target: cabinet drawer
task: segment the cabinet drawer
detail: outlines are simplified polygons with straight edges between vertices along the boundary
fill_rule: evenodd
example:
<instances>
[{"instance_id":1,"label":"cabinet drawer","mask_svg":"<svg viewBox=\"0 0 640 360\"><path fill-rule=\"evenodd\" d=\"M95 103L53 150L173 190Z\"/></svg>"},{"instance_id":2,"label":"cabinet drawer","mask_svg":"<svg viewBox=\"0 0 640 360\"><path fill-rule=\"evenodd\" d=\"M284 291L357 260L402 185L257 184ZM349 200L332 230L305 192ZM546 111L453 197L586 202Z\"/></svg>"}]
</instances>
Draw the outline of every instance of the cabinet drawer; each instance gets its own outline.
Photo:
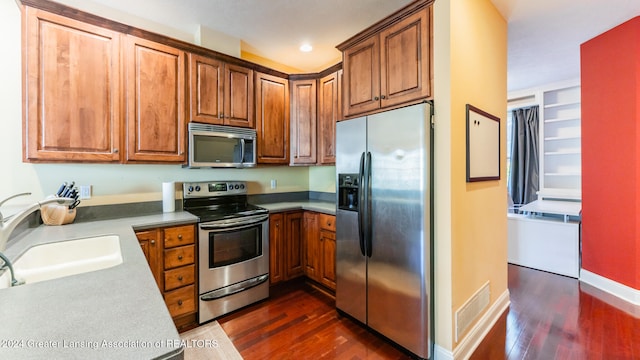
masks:
<instances>
[{"instance_id":1,"label":"cabinet drawer","mask_svg":"<svg viewBox=\"0 0 640 360\"><path fill-rule=\"evenodd\" d=\"M177 246L181 246L185 245L194 244L194 225L189 225L185 226L173 227L164 229L164 248L172 248Z\"/></svg>"},{"instance_id":2,"label":"cabinet drawer","mask_svg":"<svg viewBox=\"0 0 640 360\"><path fill-rule=\"evenodd\" d=\"M165 302L170 313L172 317L174 317L196 311L196 306L195 285L190 285L185 287L184 287L164 294Z\"/></svg>"},{"instance_id":3,"label":"cabinet drawer","mask_svg":"<svg viewBox=\"0 0 640 360\"><path fill-rule=\"evenodd\" d=\"M169 291L183 286L193 284L195 281L195 265L190 265L170 270L164 272L164 283L165 291Z\"/></svg>"},{"instance_id":4,"label":"cabinet drawer","mask_svg":"<svg viewBox=\"0 0 640 360\"><path fill-rule=\"evenodd\" d=\"M336 216L324 214L320 214L319 218L320 220L320 228L324 230L332 231L336 232L335 217Z\"/></svg>"},{"instance_id":5,"label":"cabinet drawer","mask_svg":"<svg viewBox=\"0 0 640 360\"><path fill-rule=\"evenodd\" d=\"M164 269L166 270L177 267L187 265L194 264L195 249L195 245L191 245L164 250Z\"/></svg>"}]
</instances>

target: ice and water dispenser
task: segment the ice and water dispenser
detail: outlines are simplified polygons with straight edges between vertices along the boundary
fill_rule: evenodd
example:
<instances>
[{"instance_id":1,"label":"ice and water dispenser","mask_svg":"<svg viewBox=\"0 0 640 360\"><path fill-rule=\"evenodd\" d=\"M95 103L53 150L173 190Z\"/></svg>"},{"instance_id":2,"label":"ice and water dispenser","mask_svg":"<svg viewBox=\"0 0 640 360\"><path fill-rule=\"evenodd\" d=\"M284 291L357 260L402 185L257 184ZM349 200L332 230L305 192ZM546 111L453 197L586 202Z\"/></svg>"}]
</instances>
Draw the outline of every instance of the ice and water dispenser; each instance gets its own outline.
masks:
<instances>
[{"instance_id":1,"label":"ice and water dispenser","mask_svg":"<svg viewBox=\"0 0 640 360\"><path fill-rule=\"evenodd\" d=\"M355 174L338 174L338 190L339 194L338 201L338 208L343 210L358 211L358 202L359 176L356 172Z\"/></svg>"}]
</instances>

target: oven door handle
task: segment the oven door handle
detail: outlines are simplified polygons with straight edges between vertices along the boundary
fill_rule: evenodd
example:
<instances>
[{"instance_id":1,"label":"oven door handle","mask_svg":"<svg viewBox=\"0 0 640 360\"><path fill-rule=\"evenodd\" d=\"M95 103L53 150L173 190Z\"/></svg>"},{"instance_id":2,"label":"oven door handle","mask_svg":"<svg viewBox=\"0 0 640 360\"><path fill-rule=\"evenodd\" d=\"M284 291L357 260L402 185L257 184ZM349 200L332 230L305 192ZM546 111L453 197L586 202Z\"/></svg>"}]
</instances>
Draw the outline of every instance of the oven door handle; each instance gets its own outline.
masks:
<instances>
[{"instance_id":1,"label":"oven door handle","mask_svg":"<svg viewBox=\"0 0 640 360\"><path fill-rule=\"evenodd\" d=\"M254 216L249 219L242 220L236 221L228 221L217 223L212 223L200 224L200 229L207 231L216 232L232 230L238 230L248 228L265 221L268 219L269 215L261 215L257 216Z\"/></svg>"},{"instance_id":2,"label":"oven door handle","mask_svg":"<svg viewBox=\"0 0 640 360\"><path fill-rule=\"evenodd\" d=\"M269 279L269 274L265 274L259 276L221 289L215 290L200 296L201 301L211 301L235 294L249 289L257 286L265 282Z\"/></svg>"}]
</instances>

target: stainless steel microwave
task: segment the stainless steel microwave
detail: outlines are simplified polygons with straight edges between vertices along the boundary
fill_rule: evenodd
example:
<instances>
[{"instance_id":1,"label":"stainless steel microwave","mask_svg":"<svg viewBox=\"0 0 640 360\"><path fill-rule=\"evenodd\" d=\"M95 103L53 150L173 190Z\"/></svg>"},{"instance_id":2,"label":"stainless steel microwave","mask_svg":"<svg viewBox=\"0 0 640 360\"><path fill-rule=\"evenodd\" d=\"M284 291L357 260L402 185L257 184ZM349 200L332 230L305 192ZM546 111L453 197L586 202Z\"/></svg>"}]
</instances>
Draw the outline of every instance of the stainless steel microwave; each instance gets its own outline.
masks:
<instances>
[{"instance_id":1,"label":"stainless steel microwave","mask_svg":"<svg viewBox=\"0 0 640 360\"><path fill-rule=\"evenodd\" d=\"M256 167L256 129L211 125L190 122L188 126L189 141L188 166L192 168L207 167L233 167L237 168L252 167Z\"/></svg>"}]
</instances>

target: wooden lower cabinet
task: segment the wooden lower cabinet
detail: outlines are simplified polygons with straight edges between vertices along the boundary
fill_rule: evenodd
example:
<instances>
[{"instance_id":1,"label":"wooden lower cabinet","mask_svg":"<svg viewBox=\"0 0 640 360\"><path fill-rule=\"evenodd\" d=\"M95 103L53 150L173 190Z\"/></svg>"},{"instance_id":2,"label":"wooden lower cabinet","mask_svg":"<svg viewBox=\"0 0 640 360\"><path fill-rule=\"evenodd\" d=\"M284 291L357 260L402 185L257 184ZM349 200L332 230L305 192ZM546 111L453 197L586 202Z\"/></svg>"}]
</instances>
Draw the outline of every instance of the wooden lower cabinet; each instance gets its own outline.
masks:
<instances>
[{"instance_id":1,"label":"wooden lower cabinet","mask_svg":"<svg viewBox=\"0 0 640 360\"><path fill-rule=\"evenodd\" d=\"M304 239L305 257L304 261L305 265L305 275L309 278L335 291L336 287L335 262L336 254L335 220L335 216L307 211L304 215L305 220Z\"/></svg>"},{"instance_id":2,"label":"wooden lower cabinet","mask_svg":"<svg viewBox=\"0 0 640 360\"><path fill-rule=\"evenodd\" d=\"M178 226L158 228L135 232L149 265L153 275L164 298L165 302L177 328L182 329L197 325L197 293L196 238L195 225L182 225Z\"/></svg>"},{"instance_id":3,"label":"wooden lower cabinet","mask_svg":"<svg viewBox=\"0 0 640 360\"><path fill-rule=\"evenodd\" d=\"M270 215L270 284L272 285L304 275L310 279L334 291L336 287L336 273L335 269L336 253L335 216L309 211L294 211L296 212L276 213Z\"/></svg>"},{"instance_id":4,"label":"wooden lower cabinet","mask_svg":"<svg viewBox=\"0 0 640 360\"><path fill-rule=\"evenodd\" d=\"M284 252L283 248L284 242L284 233L285 229L284 224L284 213L276 213L269 216L269 254L270 258L269 260L270 284L272 285L280 282L284 280L284 276L283 272L284 268Z\"/></svg>"},{"instance_id":5,"label":"wooden lower cabinet","mask_svg":"<svg viewBox=\"0 0 640 360\"><path fill-rule=\"evenodd\" d=\"M320 274L319 278L322 284L335 291L336 289L336 235L334 231L329 231L322 229L319 237L320 245L320 255L321 259L319 268Z\"/></svg>"},{"instance_id":6,"label":"wooden lower cabinet","mask_svg":"<svg viewBox=\"0 0 640 360\"><path fill-rule=\"evenodd\" d=\"M302 232L303 230L303 211L295 211L291 212L270 214L270 284L272 285L282 281L289 280L304 275L303 252Z\"/></svg>"}]
</instances>

